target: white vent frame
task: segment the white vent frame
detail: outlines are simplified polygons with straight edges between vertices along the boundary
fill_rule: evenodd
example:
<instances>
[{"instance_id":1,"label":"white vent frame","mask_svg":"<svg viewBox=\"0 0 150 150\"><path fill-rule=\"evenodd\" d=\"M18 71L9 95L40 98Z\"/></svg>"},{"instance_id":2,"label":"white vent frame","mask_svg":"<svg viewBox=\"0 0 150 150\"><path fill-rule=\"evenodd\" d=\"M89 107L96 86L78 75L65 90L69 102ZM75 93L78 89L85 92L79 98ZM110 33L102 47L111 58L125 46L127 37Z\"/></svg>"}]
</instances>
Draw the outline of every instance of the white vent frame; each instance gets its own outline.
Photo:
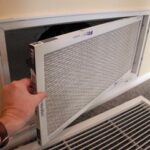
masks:
<instances>
[{"instance_id":1,"label":"white vent frame","mask_svg":"<svg viewBox=\"0 0 150 150\"><path fill-rule=\"evenodd\" d=\"M18 29L23 29L49 25L52 25L64 23L79 22L96 20L105 19L111 19L127 17L136 16L143 16L143 22L139 40L138 45L138 52L136 56L135 55L135 60L133 68L133 74L138 75L140 70L142 60L144 52L144 50L147 38L149 27L149 18L150 12L146 10L142 10L144 11L135 11L107 12L88 13L78 14L74 14L58 16L53 15L51 16L46 16L30 18L13 18L5 20L0 20L0 75L1 73L0 80L0 85L4 85L10 82L11 81L10 76L10 72L8 63L7 48L6 40L5 36L7 31Z\"/></svg>"},{"instance_id":2,"label":"white vent frame","mask_svg":"<svg viewBox=\"0 0 150 150\"><path fill-rule=\"evenodd\" d=\"M133 74L125 76L125 78L123 78L123 82L124 82L133 75L134 77L138 75L139 73L142 60L146 43L148 33L149 29L149 18L150 12L146 10L144 11L138 11L110 12L102 12L92 13L78 14L74 14L58 16L53 15L51 16L43 16L31 18L13 18L6 20L0 20L0 75L1 73L0 80L0 85L2 86L11 81L10 76L8 61L7 54L7 49L5 36L7 31L18 29L22 29L26 28L42 26L49 25L59 24L63 23L78 22L90 20L104 19L108 19L113 18L111 19L118 18L136 16L142 16L143 18L142 28L139 41L138 44L138 52L136 57L135 58L135 62L133 68ZM107 98L106 94L104 97L106 96Z\"/></svg>"}]
</instances>

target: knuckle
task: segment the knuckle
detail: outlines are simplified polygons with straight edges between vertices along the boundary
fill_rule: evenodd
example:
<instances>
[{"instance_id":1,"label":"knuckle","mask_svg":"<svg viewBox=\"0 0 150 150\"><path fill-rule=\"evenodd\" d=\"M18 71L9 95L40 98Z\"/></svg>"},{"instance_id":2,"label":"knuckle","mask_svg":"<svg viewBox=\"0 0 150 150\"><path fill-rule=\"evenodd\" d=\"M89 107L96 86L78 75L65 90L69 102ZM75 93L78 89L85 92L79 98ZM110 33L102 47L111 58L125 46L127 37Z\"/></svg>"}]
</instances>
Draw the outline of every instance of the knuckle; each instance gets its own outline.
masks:
<instances>
[{"instance_id":1,"label":"knuckle","mask_svg":"<svg viewBox=\"0 0 150 150\"><path fill-rule=\"evenodd\" d=\"M17 87L18 86L18 82L17 81L13 81L10 85L13 87Z\"/></svg>"},{"instance_id":2,"label":"knuckle","mask_svg":"<svg viewBox=\"0 0 150 150\"><path fill-rule=\"evenodd\" d=\"M10 83L3 86L2 91L2 93L6 93L13 90L13 91L18 88L18 84L17 81L14 81Z\"/></svg>"}]
</instances>

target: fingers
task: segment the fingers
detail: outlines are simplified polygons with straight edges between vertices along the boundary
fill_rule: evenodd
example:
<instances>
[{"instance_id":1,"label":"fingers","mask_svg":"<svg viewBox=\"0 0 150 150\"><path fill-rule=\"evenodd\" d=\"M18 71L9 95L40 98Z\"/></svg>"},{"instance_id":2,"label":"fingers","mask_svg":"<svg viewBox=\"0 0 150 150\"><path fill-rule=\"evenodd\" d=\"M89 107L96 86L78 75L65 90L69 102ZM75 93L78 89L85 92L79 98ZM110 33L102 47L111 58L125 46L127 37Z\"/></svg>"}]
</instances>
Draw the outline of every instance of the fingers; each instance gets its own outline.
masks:
<instances>
[{"instance_id":1,"label":"fingers","mask_svg":"<svg viewBox=\"0 0 150 150\"><path fill-rule=\"evenodd\" d=\"M30 91L31 81L29 78L26 78L16 81L17 85L18 83L19 88L23 89L28 92Z\"/></svg>"},{"instance_id":2,"label":"fingers","mask_svg":"<svg viewBox=\"0 0 150 150\"><path fill-rule=\"evenodd\" d=\"M20 79L22 80L18 81L27 87L29 87L31 83L31 80L27 78L23 78L25 79Z\"/></svg>"},{"instance_id":3,"label":"fingers","mask_svg":"<svg viewBox=\"0 0 150 150\"><path fill-rule=\"evenodd\" d=\"M43 99L47 97L47 94L44 92L40 92L38 93L35 95L34 96L35 100L36 98L36 104L39 104L42 100L43 102Z\"/></svg>"}]
</instances>

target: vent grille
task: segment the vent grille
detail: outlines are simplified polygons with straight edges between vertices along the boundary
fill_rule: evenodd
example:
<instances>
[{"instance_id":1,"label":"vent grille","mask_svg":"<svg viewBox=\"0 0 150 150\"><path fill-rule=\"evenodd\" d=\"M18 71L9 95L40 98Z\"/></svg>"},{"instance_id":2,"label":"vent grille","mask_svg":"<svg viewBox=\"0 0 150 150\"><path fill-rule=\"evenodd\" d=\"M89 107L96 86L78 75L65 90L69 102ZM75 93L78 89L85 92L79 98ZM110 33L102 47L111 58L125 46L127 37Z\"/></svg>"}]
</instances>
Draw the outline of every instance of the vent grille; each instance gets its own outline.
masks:
<instances>
[{"instance_id":1,"label":"vent grille","mask_svg":"<svg viewBox=\"0 0 150 150\"><path fill-rule=\"evenodd\" d=\"M50 150L77 150L81 149L86 150L88 149L93 150L101 149L102 150L133 150L149 150L150 148L150 107L147 103L142 102L141 103L130 109L120 114L89 129L74 136L52 146L53 147L47 148Z\"/></svg>"},{"instance_id":2,"label":"vent grille","mask_svg":"<svg viewBox=\"0 0 150 150\"><path fill-rule=\"evenodd\" d=\"M98 36L78 43L62 49L46 54L44 57L45 76L46 90L49 96L46 102L47 120L48 134L52 133L74 115L95 98L102 92L105 90L117 80L130 70L131 70L133 62L133 58L135 54L137 40L140 23L141 22L137 22L118 29Z\"/></svg>"}]
</instances>

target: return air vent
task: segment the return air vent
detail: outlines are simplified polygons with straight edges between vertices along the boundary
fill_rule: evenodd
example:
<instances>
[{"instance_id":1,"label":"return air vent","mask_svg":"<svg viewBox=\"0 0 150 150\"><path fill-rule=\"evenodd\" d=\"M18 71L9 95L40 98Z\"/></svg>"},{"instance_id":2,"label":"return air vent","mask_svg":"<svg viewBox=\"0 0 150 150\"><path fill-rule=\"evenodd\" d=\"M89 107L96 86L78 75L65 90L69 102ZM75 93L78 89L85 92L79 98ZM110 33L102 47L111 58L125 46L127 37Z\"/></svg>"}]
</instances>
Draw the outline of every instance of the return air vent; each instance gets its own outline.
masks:
<instances>
[{"instance_id":1,"label":"return air vent","mask_svg":"<svg viewBox=\"0 0 150 150\"><path fill-rule=\"evenodd\" d=\"M131 150L135 149L138 150L146 150L150 149L150 107L149 102L145 101L145 98L141 97L137 98L106 112L84 122L84 126L82 123L78 125L78 130L80 130L81 132L67 138L48 148L50 150L77 150L81 149L86 150L88 149L93 150L101 149L99 150L119 150ZM89 123L93 122L93 126L85 130L83 128L89 124L91 124ZM100 119L98 124L92 121L97 121L98 117ZM106 119L107 117L107 120L104 119L104 115ZM85 131L81 131L82 129ZM109 117L112 116L113 114L113 117Z\"/></svg>"}]
</instances>

